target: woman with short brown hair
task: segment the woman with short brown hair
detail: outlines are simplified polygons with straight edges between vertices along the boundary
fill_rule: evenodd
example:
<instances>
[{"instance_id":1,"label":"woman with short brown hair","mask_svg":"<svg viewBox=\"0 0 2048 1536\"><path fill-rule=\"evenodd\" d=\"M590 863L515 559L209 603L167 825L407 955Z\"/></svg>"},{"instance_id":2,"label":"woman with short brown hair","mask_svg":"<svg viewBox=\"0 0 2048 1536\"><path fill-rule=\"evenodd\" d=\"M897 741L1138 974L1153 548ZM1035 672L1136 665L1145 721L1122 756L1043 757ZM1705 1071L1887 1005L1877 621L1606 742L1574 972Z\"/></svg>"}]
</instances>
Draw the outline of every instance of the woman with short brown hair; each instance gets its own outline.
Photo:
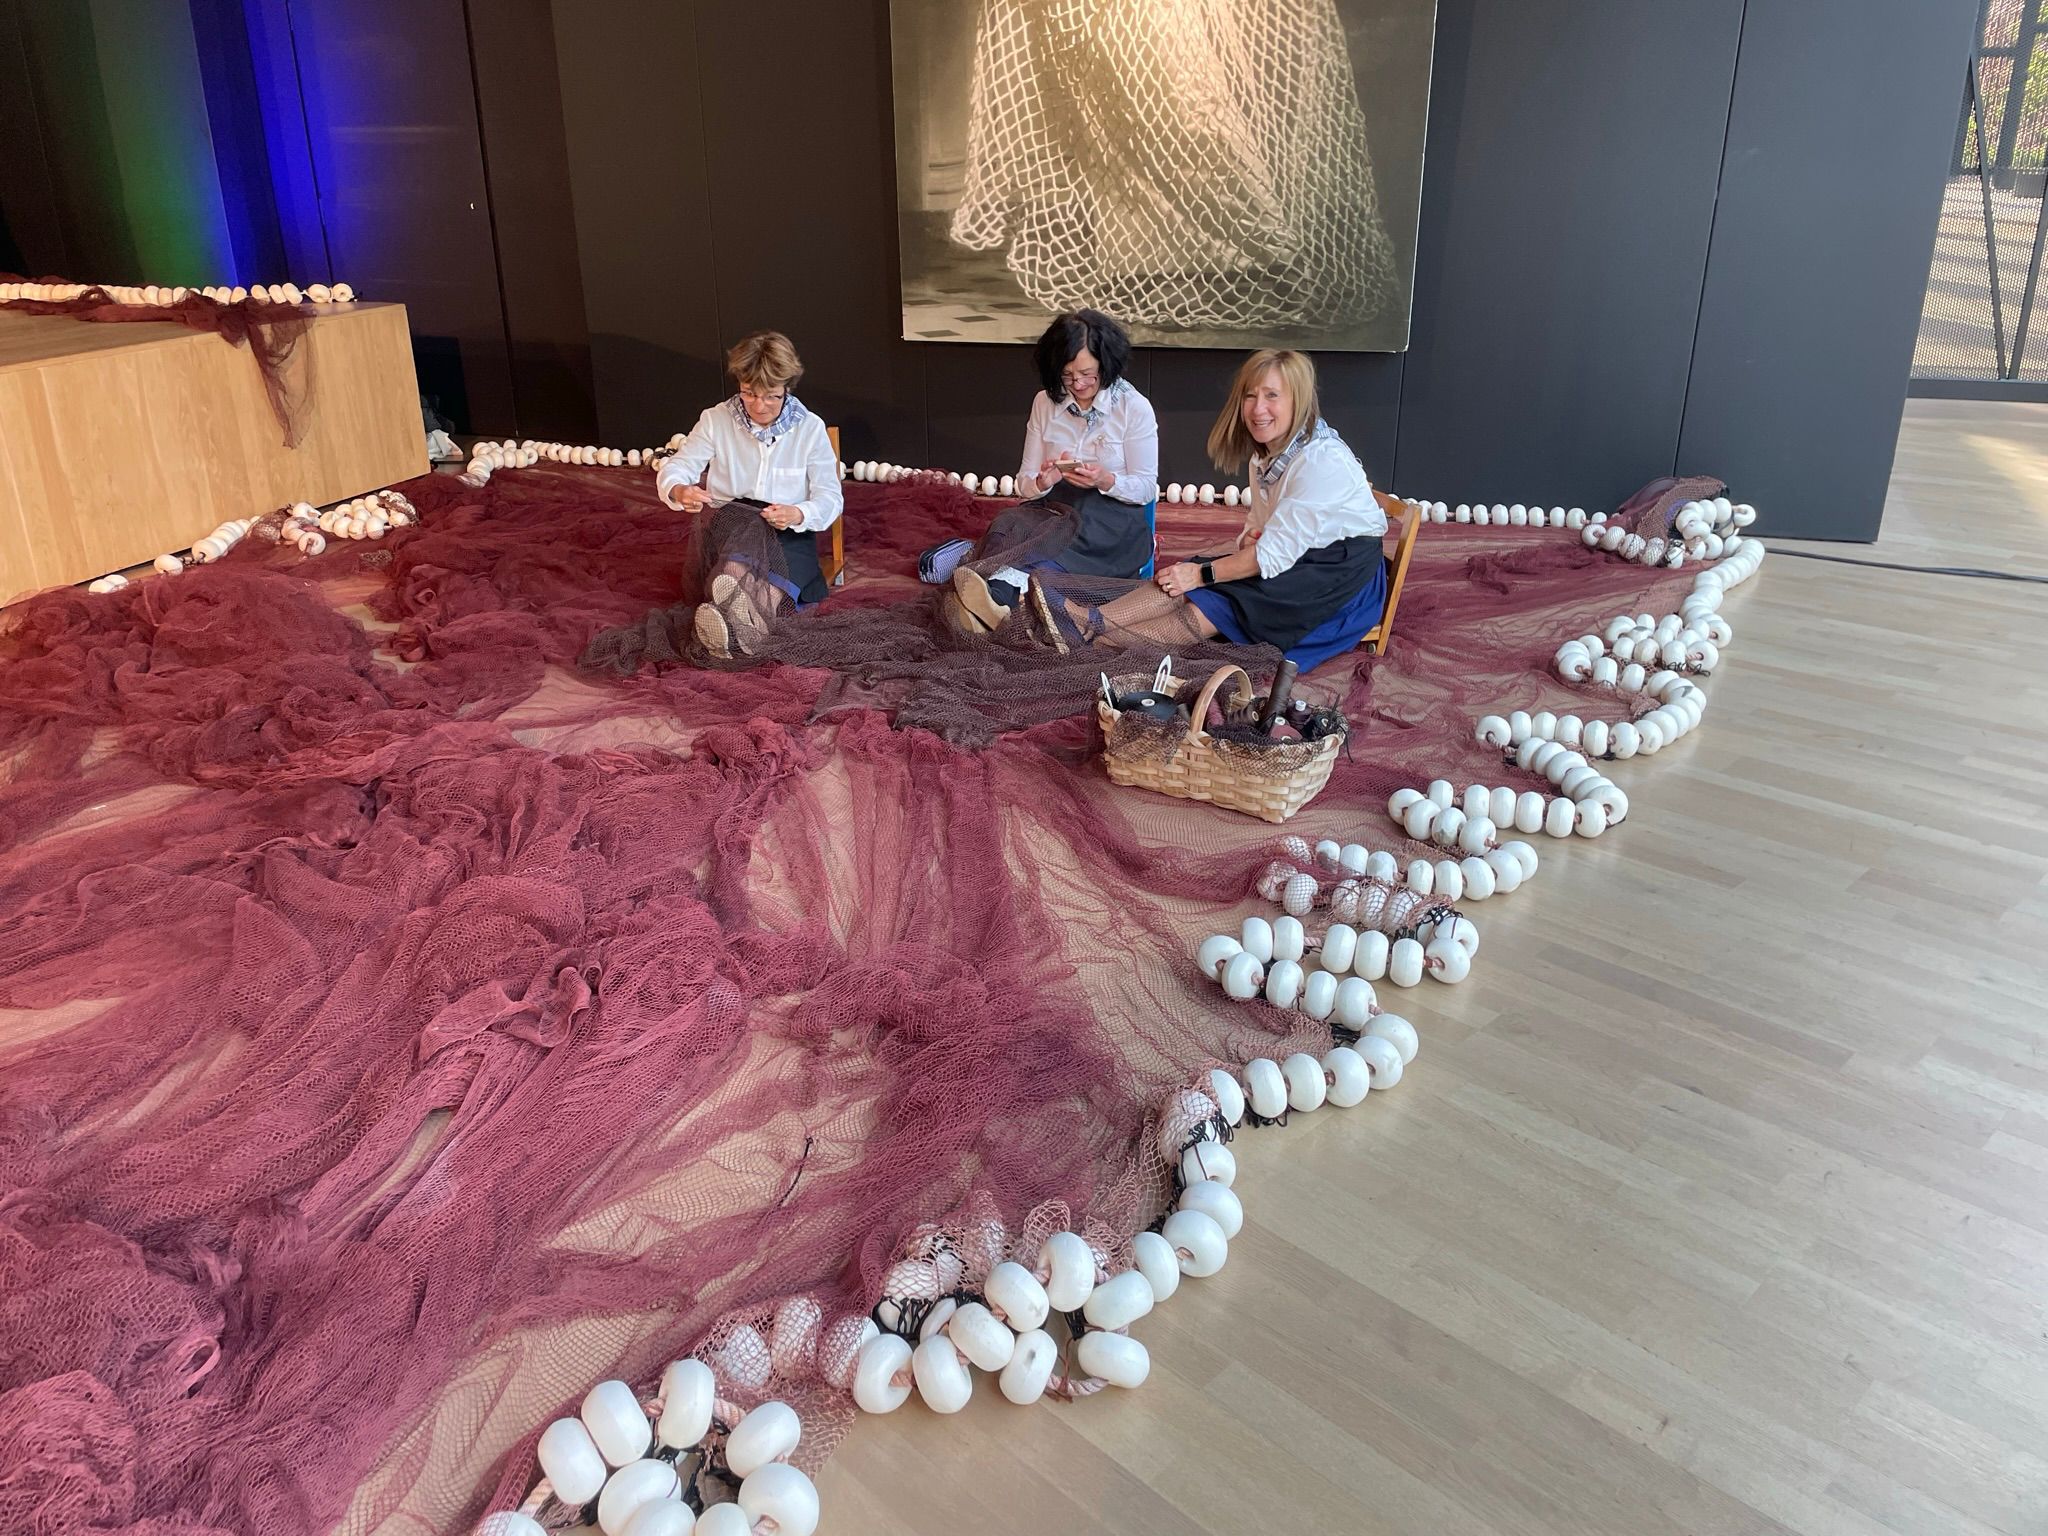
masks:
<instances>
[{"instance_id":1,"label":"woman with short brown hair","mask_svg":"<svg viewBox=\"0 0 2048 1536\"><path fill-rule=\"evenodd\" d=\"M726 364L738 387L734 396L704 411L683 444L657 472L657 490L666 505L692 514L712 514L698 530L698 556L704 591L694 622L698 639L716 656L757 650L773 617L786 606L819 603L828 595L817 550L817 534L830 528L844 507L837 464L825 425L791 393L804 370L792 342L780 332L765 331L746 336L730 350Z\"/></svg>"}]
</instances>

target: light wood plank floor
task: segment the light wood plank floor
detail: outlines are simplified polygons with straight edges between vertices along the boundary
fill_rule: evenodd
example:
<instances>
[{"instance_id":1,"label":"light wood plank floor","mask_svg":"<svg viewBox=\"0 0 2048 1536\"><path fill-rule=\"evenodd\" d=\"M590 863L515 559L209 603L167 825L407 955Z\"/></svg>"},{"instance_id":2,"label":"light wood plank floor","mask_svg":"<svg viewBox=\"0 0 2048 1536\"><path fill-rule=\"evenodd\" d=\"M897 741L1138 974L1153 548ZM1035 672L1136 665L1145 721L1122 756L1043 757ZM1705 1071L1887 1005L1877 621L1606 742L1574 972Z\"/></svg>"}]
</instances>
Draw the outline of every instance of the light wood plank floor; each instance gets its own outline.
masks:
<instances>
[{"instance_id":1,"label":"light wood plank floor","mask_svg":"<svg viewBox=\"0 0 2048 1536\"><path fill-rule=\"evenodd\" d=\"M1486 907L1475 977L1414 1009L1426 1043L1410 1078L1381 1101L1245 1138L1240 1185L1249 1220L1221 1276L1189 1284L1139 1328L1155 1359L1148 1387L1068 1407L1012 1408L986 1387L966 1414L942 1421L917 1405L861 1424L821 1477L828 1533L1314 1532L1934 1536L2048 1532L2048 791L2048 589L1775 558L1728 609L1738 633L1703 732L1625 776L1637 807L1625 833L1550 858L1530 895ZM1901 441L1882 543L1827 553L2048 572L2048 408L1915 401Z\"/></svg>"}]
</instances>

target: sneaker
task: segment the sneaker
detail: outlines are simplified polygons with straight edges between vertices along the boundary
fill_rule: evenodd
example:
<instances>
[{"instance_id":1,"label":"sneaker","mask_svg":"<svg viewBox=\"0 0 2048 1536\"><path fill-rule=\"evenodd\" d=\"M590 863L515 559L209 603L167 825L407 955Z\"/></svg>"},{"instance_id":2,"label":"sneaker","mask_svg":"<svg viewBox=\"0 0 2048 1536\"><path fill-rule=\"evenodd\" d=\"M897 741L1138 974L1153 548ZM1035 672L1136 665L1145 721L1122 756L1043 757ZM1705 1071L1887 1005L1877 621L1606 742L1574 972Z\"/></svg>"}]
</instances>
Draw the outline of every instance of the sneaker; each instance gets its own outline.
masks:
<instances>
[{"instance_id":1,"label":"sneaker","mask_svg":"<svg viewBox=\"0 0 2048 1536\"><path fill-rule=\"evenodd\" d=\"M939 607L940 620L951 633L967 638L982 638L990 633L988 626L969 612L960 600L957 590L950 588L943 593Z\"/></svg>"},{"instance_id":2,"label":"sneaker","mask_svg":"<svg viewBox=\"0 0 2048 1536\"><path fill-rule=\"evenodd\" d=\"M966 611L990 630L998 628L1011 617L1010 610L997 600L988 583L979 573L970 567L962 566L953 572L952 585Z\"/></svg>"},{"instance_id":3,"label":"sneaker","mask_svg":"<svg viewBox=\"0 0 2048 1536\"><path fill-rule=\"evenodd\" d=\"M709 607L716 609L727 631L729 642L746 655L758 654L767 636L768 626L741 581L730 573L721 573L711 582Z\"/></svg>"},{"instance_id":4,"label":"sneaker","mask_svg":"<svg viewBox=\"0 0 2048 1536\"><path fill-rule=\"evenodd\" d=\"M920 554L918 564L920 582L942 586L949 582L961 562L973 548L972 542L964 539L954 539L928 549Z\"/></svg>"},{"instance_id":5,"label":"sneaker","mask_svg":"<svg viewBox=\"0 0 2048 1536\"><path fill-rule=\"evenodd\" d=\"M722 659L731 659L733 652L731 629L725 617L713 603L703 603L695 610L694 631L699 642L709 654Z\"/></svg>"}]
</instances>

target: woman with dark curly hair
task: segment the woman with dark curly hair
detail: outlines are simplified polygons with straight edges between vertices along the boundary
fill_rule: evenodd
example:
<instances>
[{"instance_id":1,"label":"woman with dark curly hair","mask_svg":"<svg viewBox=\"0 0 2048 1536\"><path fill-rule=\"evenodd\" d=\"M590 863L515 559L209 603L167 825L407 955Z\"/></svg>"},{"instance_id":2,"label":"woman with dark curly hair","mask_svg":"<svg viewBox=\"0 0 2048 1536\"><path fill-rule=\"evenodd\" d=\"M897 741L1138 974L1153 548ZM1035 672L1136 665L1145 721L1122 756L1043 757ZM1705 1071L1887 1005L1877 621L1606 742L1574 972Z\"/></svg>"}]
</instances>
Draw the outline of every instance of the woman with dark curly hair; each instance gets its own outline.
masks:
<instances>
[{"instance_id":1,"label":"woman with dark curly hair","mask_svg":"<svg viewBox=\"0 0 2048 1536\"><path fill-rule=\"evenodd\" d=\"M1147 576L1153 560L1153 507L1157 498L1158 426L1152 404L1123 376L1132 356L1128 334L1112 317L1086 309L1056 316L1034 346L1034 359L1041 384L1028 419L1017 489L1027 502L999 517L977 546L961 539L925 552L919 572L930 583L952 582L958 603L948 605L956 622L975 632L992 630L1006 619L1034 570L1131 579Z\"/></svg>"}]
</instances>

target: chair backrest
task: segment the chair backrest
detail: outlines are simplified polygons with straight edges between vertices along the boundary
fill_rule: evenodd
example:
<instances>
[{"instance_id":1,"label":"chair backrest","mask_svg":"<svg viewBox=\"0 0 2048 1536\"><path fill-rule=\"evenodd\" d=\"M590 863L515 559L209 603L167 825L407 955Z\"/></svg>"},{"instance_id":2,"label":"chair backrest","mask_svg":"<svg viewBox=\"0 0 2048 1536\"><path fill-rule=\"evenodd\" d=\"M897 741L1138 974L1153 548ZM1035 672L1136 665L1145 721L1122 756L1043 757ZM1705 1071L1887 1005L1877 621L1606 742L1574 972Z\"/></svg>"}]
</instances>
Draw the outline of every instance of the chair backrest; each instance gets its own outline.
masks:
<instances>
[{"instance_id":1,"label":"chair backrest","mask_svg":"<svg viewBox=\"0 0 2048 1536\"><path fill-rule=\"evenodd\" d=\"M1398 515L1402 526L1393 554L1388 559L1390 567L1388 593L1379 624L1366 636L1366 644L1376 651L1383 652L1391 635L1399 600L1423 518L1415 508L1403 508L1397 500L1389 510L1390 519ZM1383 508L1393 498L1381 496Z\"/></svg>"},{"instance_id":2,"label":"chair backrest","mask_svg":"<svg viewBox=\"0 0 2048 1536\"><path fill-rule=\"evenodd\" d=\"M846 577L846 561L844 547L844 515L831 524L828 553L821 565L827 584L834 586L843 585ZM828 425L828 437L836 464L842 462L840 428Z\"/></svg>"}]
</instances>

